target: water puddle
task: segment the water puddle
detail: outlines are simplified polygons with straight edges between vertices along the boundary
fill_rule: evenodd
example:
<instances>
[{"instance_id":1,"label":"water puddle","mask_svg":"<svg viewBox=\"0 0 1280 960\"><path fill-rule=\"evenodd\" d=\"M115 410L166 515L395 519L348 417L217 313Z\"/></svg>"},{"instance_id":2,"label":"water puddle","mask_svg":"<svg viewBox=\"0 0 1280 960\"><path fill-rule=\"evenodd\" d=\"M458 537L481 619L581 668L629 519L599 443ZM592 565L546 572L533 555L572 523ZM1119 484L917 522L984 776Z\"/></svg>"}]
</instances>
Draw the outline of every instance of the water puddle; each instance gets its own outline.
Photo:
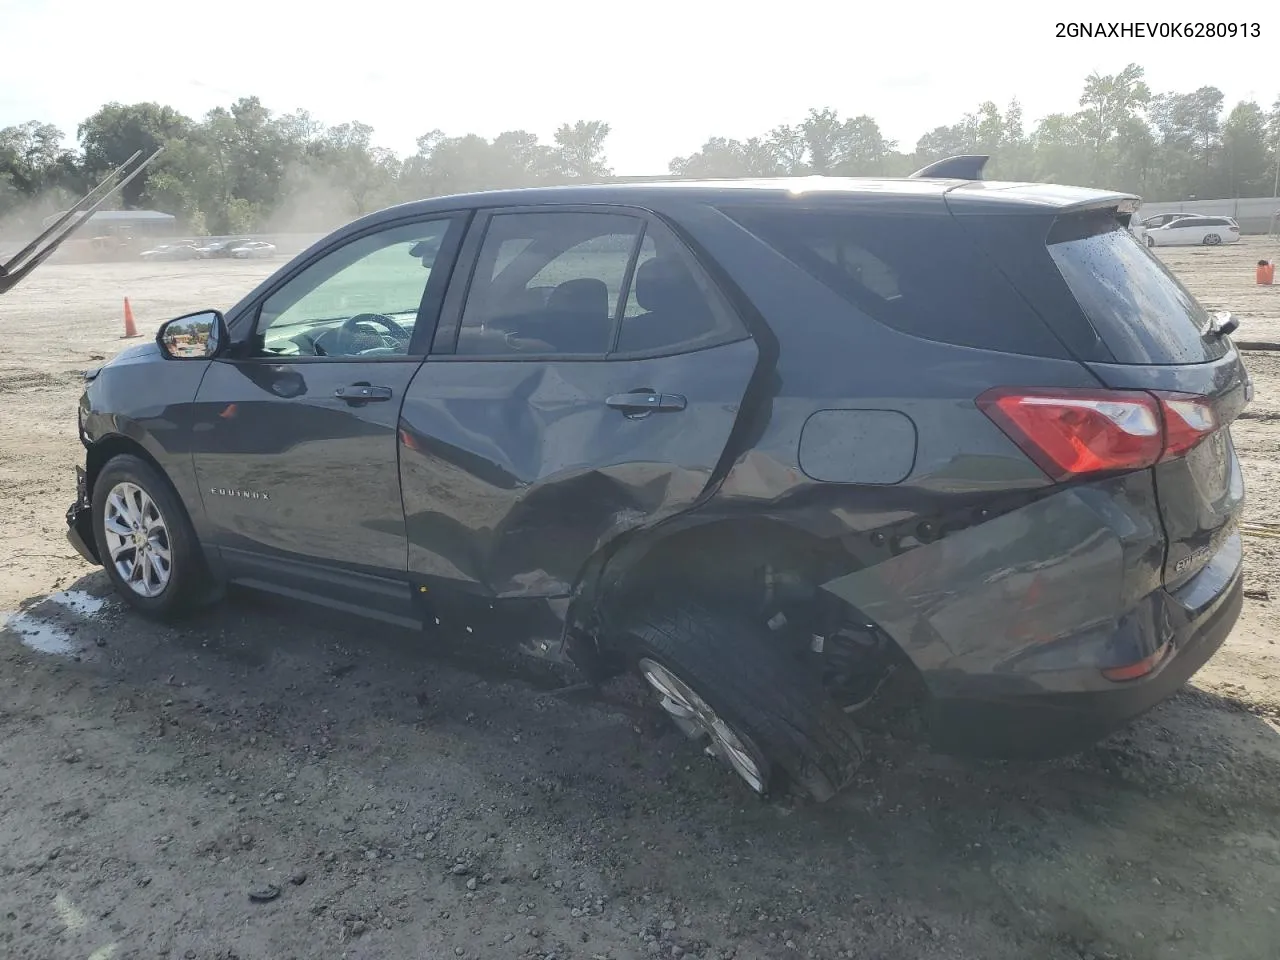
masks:
<instances>
[{"instance_id":1,"label":"water puddle","mask_svg":"<svg viewBox=\"0 0 1280 960\"><path fill-rule=\"evenodd\" d=\"M73 656L82 653L83 643L75 639L67 629L55 622L37 617L29 612L0 611L0 630L12 631L25 646L40 653L59 656ZM42 603L48 601L75 615L88 619L102 612L109 601L81 590L68 590L49 595Z\"/></svg>"},{"instance_id":2,"label":"water puddle","mask_svg":"<svg viewBox=\"0 0 1280 960\"><path fill-rule=\"evenodd\" d=\"M40 620L24 613L0 613L0 629L12 631L24 645L38 652L55 655L68 656L73 655L79 651L79 645L66 630L56 624Z\"/></svg>"},{"instance_id":3,"label":"water puddle","mask_svg":"<svg viewBox=\"0 0 1280 960\"><path fill-rule=\"evenodd\" d=\"M106 599L78 590L69 590L49 595L47 599L64 607L72 612L85 617L90 617L102 611L107 604Z\"/></svg>"}]
</instances>

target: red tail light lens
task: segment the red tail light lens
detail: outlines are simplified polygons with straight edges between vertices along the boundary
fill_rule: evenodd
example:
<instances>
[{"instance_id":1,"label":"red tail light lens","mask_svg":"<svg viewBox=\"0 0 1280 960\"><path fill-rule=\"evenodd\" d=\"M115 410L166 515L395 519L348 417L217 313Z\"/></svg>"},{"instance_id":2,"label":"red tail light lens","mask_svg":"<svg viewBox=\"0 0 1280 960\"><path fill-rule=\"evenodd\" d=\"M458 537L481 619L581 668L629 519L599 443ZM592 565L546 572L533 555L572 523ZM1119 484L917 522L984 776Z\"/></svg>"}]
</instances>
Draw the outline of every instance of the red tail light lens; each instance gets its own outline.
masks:
<instances>
[{"instance_id":1,"label":"red tail light lens","mask_svg":"<svg viewBox=\"0 0 1280 960\"><path fill-rule=\"evenodd\" d=\"M1218 425L1214 408L1202 398L1188 395L1156 393L1163 409L1165 428L1165 449L1162 459L1168 459L1183 455L1216 430Z\"/></svg>"},{"instance_id":2,"label":"red tail light lens","mask_svg":"<svg viewBox=\"0 0 1280 960\"><path fill-rule=\"evenodd\" d=\"M1164 445L1157 400L1147 393L1080 390L1008 390L999 388L983 393L977 405L1055 481L1092 473L1140 469L1157 463Z\"/></svg>"},{"instance_id":3,"label":"red tail light lens","mask_svg":"<svg viewBox=\"0 0 1280 960\"><path fill-rule=\"evenodd\" d=\"M978 397L977 404L1052 480L1063 481L1084 475L1137 470L1185 453L1217 428L1213 408L1202 398L1176 394L1158 394L1128 390L1033 389L995 388Z\"/></svg>"}]
</instances>

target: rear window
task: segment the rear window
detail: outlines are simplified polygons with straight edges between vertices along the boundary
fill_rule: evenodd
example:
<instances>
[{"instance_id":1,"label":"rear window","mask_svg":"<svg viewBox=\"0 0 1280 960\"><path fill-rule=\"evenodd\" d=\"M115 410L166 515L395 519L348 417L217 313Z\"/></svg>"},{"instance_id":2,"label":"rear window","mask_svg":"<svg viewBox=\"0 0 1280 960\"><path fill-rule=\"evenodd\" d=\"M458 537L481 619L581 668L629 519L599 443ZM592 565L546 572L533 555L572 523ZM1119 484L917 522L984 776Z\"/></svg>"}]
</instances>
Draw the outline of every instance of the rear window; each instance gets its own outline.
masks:
<instances>
[{"instance_id":1,"label":"rear window","mask_svg":"<svg viewBox=\"0 0 1280 960\"><path fill-rule=\"evenodd\" d=\"M1154 254L1112 217L1094 216L1059 219L1048 235L1048 252L1085 316L1117 362L1131 364L1179 364L1205 362L1224 355L1227 348L1223 341L1202 336L1211 321L1203 307Z\"/></svg>"},{"instance_id":2,"label":"rear window","mask_svg":"<svg viewBox=\"0 0 1280 960\"><path fill-rule=\"evenodd\" d=\"M722 207L723 212L872 319L907 334L952 344L1030 355L1059 357L1066 356L1062 343L950 214L889 214L836 206L804 207L788 203Z\"/></svg>"}]
</instances>

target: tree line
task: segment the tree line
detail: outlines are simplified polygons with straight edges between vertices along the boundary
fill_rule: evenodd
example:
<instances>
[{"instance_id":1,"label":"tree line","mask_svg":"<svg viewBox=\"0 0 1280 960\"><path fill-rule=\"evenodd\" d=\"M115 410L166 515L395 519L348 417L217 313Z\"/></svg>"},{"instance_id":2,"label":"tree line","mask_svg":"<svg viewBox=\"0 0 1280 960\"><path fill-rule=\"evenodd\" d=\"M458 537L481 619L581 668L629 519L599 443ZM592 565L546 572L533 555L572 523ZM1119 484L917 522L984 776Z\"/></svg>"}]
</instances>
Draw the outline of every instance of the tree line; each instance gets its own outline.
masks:
<instances>
[{"instance_id":1,"label":"tree line","mask_svg":"<svg viewBox=\"0 0 1280 960\"><path fill-rule=\"evenodd\" d=\"M304 110L274 114L255 97L246 97L194 119L160 103L107 104L77 126L75 151L57 127L36 120L0 129L0 219L32 221L61 208L136 151L166 147L160 159L121 193L121 207L159 209L177 215L192 233L229 234L265 230L321 231L360 214L403 200L484 189L607 180L613 176L604 151L611 125L598 119L561 124L548 145L526 130L507 131L490 140L474 134L451 137L436 129L418 138L416 152L404 158L373 144L373 128L356 121L326 127ZM1003 108L988 100L955 123L927 131L909 151L886 136L873 116L843 117L832 108L813 109L798 123L781 125L744 140L712 135L695 153L670 160L668 174L680 177L807 175L901 176L944 156L971 153L990 154L987 177L1097 186L1134 192L1149 201L1273 195L1280 180L1280 98L1266 111L1257 102L1241 101L1226 113L1223 92L1209 85L1187 93L1152 93L1141 67L1133 63L1116 74L1087 76L1075 112L1049 114L1028 129L1016 98Z\"/></svg>"}]
</instances>

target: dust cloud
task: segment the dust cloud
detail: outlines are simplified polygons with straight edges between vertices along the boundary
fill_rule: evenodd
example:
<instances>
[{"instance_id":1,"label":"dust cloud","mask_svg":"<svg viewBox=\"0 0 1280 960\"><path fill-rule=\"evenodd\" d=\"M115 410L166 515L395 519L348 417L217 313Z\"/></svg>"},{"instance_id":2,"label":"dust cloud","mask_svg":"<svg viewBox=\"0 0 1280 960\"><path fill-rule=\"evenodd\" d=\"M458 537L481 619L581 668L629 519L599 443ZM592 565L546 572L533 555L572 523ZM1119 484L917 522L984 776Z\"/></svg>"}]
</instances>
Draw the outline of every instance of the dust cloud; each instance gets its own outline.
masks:
<instances>
[{"instance_id":1,"label":"dust cloud","mask_svg":"<svg viewBox=\"0 0 1280 960\"><path fill-rule=\"evenodd\" d=\"M302 165L295 165L289 169L284 178L284 196L278 207L263 221L258 232L265 235L322 235L357 217L360 213L348 188L330 173L317 171Z\"/></svg>"},{"instance_id":2,"label":"dust cloud","mask_svg":"<svg viewBox=\"0 0 1280 960\"><path fill-rule=\"evenodd\" d=\"M23 197L17 203L11 204L4 202L9 198L0 193L0 260L6 259L35 238L44 228L44 220L65 211L78 199L63 187L50 189L31 198Z\"/></svg>"}]
</instances>

